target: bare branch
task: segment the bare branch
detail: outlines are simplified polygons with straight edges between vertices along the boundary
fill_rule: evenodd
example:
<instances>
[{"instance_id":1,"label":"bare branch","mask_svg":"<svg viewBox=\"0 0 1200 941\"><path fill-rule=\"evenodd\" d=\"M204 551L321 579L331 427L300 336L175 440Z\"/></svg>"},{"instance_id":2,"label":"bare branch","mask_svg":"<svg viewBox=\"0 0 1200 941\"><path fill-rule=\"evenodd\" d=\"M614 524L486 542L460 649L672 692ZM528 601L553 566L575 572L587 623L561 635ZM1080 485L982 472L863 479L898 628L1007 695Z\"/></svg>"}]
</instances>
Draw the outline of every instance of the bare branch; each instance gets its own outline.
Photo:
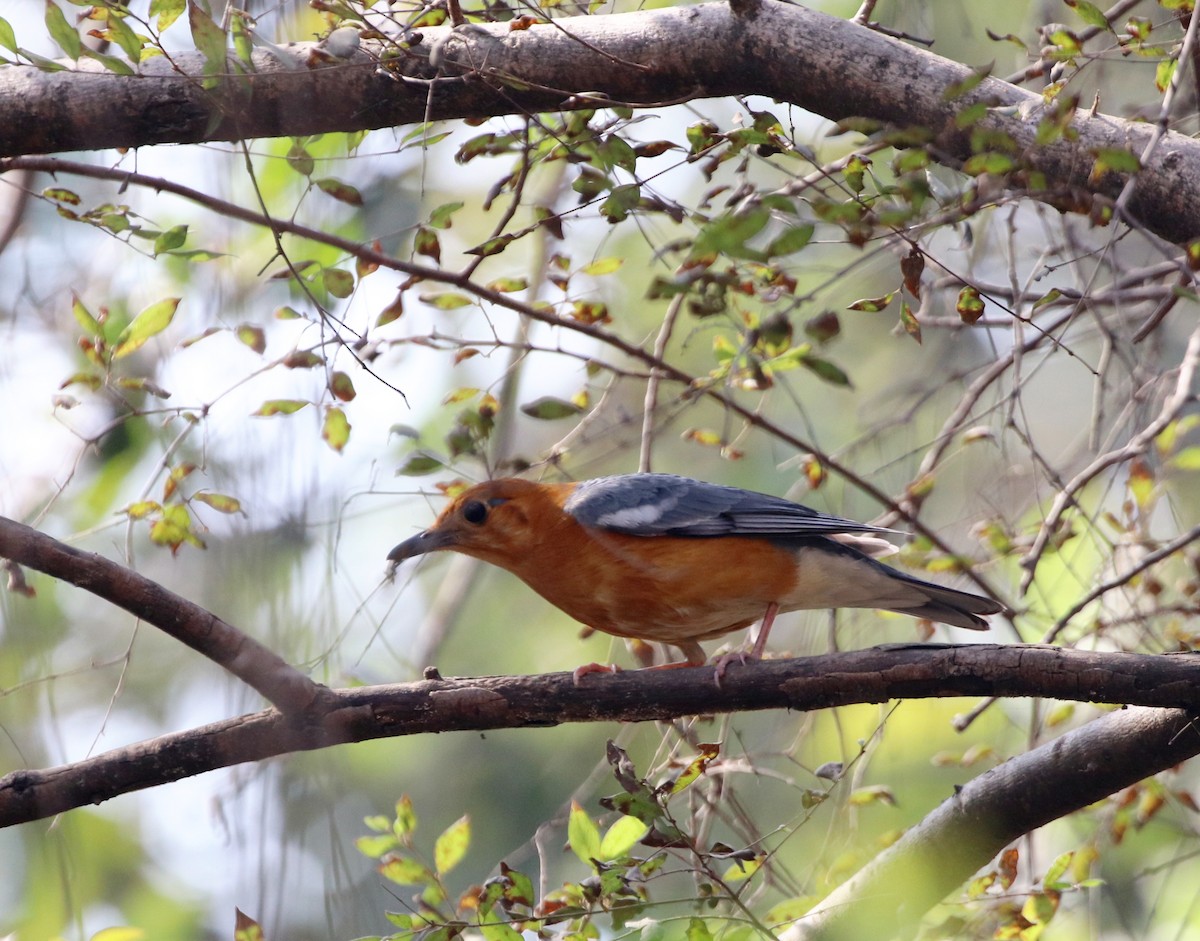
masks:
<instances>
[{"instance_id":1,"label":"bare branch","mask_svg":"<svg viewBox=\"0 0 1200 941\"><path fill-rule=\"evenodd\" d=\"M399 61L402 75L376 68L382 47L358 53L352 61L314 64L308 42L285 47L297 58L289 69L274 51L257 51L250 75L228 75L217 89L202 88L203 60L199 54L151 58L136 77L115 75L84 61L74 70L46 74L33 68L6 68L0 81L0 155L309 134L400 125L432 119L470 118L597 106L597 90L610 100L645 106L666 101L761 93L835 120L859 116L904 128L921 127L934 133L933 153L952 166L970 157L973 131L1011 138L1028 167L1047 176L1057 199L1069 195L1076 206L1095 195L1116 200L1130 177L1124 173L1093 174L1095 152L1114 149L1145 153L1152 138L1157 142L1137 177L1128 208L1148 229L1175 242L1200 235L1200 142L1152 126L1081 110L1071 119L1074 138L1038 147L1035 137L1044 108L1041 96L991 77L948 101L946 89L972 81L971 69L850 22L778 0L765 0L742 16L723 3L600 16L569 17L514 32L506 24L472 25L470 29L428 28ZM976 103L988 106L985 115L971 128L957 127L955 117ZM631 64L614 68L614 58Z\"/></svg>"},{"instance_id":2,"label":"bare branch","mask_svg":"<svg viewBox=\"0 0 1200 941\"><path fill-rule=\"evenodd\" d=\"M1051 537L1056 531L1063 515L1074 502L1076 494L1098 475L1108 468L1132 459L1142 454L1168 425L1178 417L1183 407L1193 399L1192 385L1200 360L1200 327L1192 333L1179 368L1174 387L1163 403L1159 415L1121 447L1100 455L1068 482L1058 493L1030 549L1019 563L1025 569L1019 591L1024 594L1033 580L1037 565Z\"/></svg>"},{"instance_id":3,"label":"bare branch","mask_svg":"<svg viewBox=\"0 0 1200 941\"><path fill-rule=\"evenodd\" d=\"M0 557L78 586L126 610L212 660L263 695L292 720L313 708L328 691L282 660L275 653L210 612L137 573L99 555L75 549L22 524L0 516Z\"/></svg>"},{"instance_id":4,"label":"bare branch","mask_svg":"<svg viewBox=\"0 0 1200 941\"><path fill-rule=\"evenodd\" d=\"M877 941L910 934L922 916L1016 838L1200 753L1200 734L1191 713L1180 710L1131 709L1110 714L1043 746L1012 759L974 779L821 902L818 907L780 935L780 941L829 941L852 938L856 941Z\"/></svg>"},{"instance_id":5,"label":"bare branch","mask_svg":"<svg viewBox=\"0 0 1200 941\"><path fill-rule=\"evenodd\" d=\"M1046 646L944 645L894 645L815 657L731 666L717 689L711 667L596 675L576 686L570 673L524 676L445 679L328 692L300 725L273 710L231 719L114 750L80 762L41 771L17 771L0 778L0 827L22 822L231 765L350 742L431 732L541 727L568 722L628 722L673 719L690 715L773 709L803 711L894 699L960 696L1041 696L1064 699L1200 709L1200 657L1086 652Z\"/></svg>"}]
</instances>

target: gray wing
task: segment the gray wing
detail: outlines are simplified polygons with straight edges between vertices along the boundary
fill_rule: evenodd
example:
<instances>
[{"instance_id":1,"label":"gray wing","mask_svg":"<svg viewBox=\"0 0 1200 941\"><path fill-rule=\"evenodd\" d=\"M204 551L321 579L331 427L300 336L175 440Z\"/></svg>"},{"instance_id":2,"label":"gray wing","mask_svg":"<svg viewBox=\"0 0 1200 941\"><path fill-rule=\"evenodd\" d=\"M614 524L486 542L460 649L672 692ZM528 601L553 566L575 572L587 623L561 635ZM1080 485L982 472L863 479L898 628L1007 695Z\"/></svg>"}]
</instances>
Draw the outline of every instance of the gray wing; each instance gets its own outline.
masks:
<instances>
[{"instance_id":1,"label":"gray wing","mask_svg":"<svg viewBox=\"0 0 1200 941\"><path fill-rule=\"evenodd\" d=\"M635 474L598 478L580 483L565 504L563 509L584 525L639 536L669 535L705 537L726 535L769 536L818 536L842 533L891 533L895 531L824 514L780 497L663 474Z\"/></svg>"}]
</instances>

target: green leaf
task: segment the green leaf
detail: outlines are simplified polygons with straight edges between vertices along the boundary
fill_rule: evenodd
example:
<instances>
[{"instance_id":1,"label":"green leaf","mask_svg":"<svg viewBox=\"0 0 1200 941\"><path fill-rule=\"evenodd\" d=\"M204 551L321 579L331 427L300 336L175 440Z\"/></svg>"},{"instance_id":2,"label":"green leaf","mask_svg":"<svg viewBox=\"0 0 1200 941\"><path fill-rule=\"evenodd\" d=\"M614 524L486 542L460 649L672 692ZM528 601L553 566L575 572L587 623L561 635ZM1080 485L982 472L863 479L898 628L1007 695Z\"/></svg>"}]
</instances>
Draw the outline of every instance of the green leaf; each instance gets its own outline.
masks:
<instances>
[{"instance_id":1,"label":"green leaf","mask_svg":"<svg viewBox=\"0 0 1200 941\"><path fill-rule=\"evenodd\" d=\"M375 322L375 327L380 327L399 319L403 314L403 295L398 293L394 300L385 308L379 314Z\"/></svg>"},{"instance_id":2,"label":"green leaf","mask_svg":"<svg viewBox=\"0 0 1200 941\"><path fill-rule=\"evenodd\" d=\"M355 280L353 274L343 269L337 268L327 268L322 271L322 280L325 288L332 296L340 298L347 298L354 292Z\"/></svg>"},{"instance_id":3,"label":"green leaf","mask_svg":"<svg viewBox=\"0 0 1200 941\"><path fill-rule=\"evenodd\" d=\"M748 249L746 243L763 229L770 218L770 211L761 205L745 211L722 216L704 226L695 240L693 255L700 256L724 254L737 258L757 258L762 254Z\"/></svg>"},{"instance_id":4,"label":"green leaf","mask_svg":"<svg viewBox=\"0 0 1200 941\"><path fill-rule=\"evenodd\" d=\"M447 293L425 294L418 296L421 301L438 309L447 310L469 306L472 302L471 298L460 293L446 292Z\"/></svg>"},{"instance_id":5,"label":"green leaf","mask_svg":"<svg viewBox=\"0 0 1200 941\"><path fill-rule=\"evenodd\" d=\"M414 236L414 251L418 254L424 255L431 258L436 262L440 263L441 255L440 239L436 233L430 229L419 225Z\"/></svg>"},{"instance_id":6,"label":"green leaf","mask_svg":"<svg viewBox=\"0 0 1200 941\"><path fill-rule=\"evenodd\" d=\"M77 30L69 23L61 9L51 0L46 0L45 11L45 25L50 35L61 49L73 60L78 60L83 47L82 41Z\"/></svg>"},{"instance_id":7,"label":"green leaf","mask_svg":"<svg viewBox=\"0 0 1200 941\"><path fill-rule=\"evenodd\" d=\"M0 46L15 54L18 50L15 34L10 24L2 17L0 17Z\"/></svg>"},{"instance_id":8,"label":"green leaf","mask_svg":"<svg viewBox=\"0 0 1200 941\"><path fill-rule=\"evenodd\" d=\"M91 59L100 63L109 71L119 75L131 76L136 74L131 66L117 57L100 53L85 46L81 50L81 57Z\"/></svg>"},{"instance_id":9,"label":"green leaf","mask_svg":"<svg viewBox=\"0 0 1200 941\"><path fill-rule=\"evenodd\" d=\"M956 304L956 309L962 321L968 325L976 323L983 314L985 306L978 289L973 286L967 285L960 290Z\"/></svg>"},{"instance_id":10,"label":"green leaf","mask_svg":"<svg viewBox=\"0 0 1200 941\"><path fill-rule=\"evenodd\" d=\"M143 40L128 26L123 17L117 16L110 9L108 19L108 34L111 39L118 44L132 62L136 63L140 61L142 56Z\"/></svg>"},{"instance_id":11,"label":"green leaf","mask_svg":"<svg viewBox=\"0 0 1200 941\"><path fill-rule=\"evenodd\" d=\"M801 250L809 244L815 231L815 227L811 224L800 224L791 226L781 234L772 240L767 247L765 253L769 257L774 257L792 254Z\"/></svg>"},{"instance_id":12,"label":"green leaf","mask_svg":"<svg viewBox=\"0 0 1200 941\"><path fill-rule=\"evenodd\" d=\"M401 856L393 856L385 861L379 868L380 875L400 885L427 885L434 882L434 876L425 866L416 860Z\"/></svg>"},{"instance_id":13,"label":"green leaf","mask_svg":"<svg viewBox=\"0 0 1200 941\"><path fill-rule=\"evenodd\" d=\"M298 173L306 177L311 175L315 165L315 161L303 143L294 139L291 144L285 158L289 166Z\"/></svg>"},{"instance_id":14,"label":"green leaf","mask_svg":"<svg viewBox=\"0 0 1200 941\"><path fill-rule=\"evenodd\" d=\"M677 794L688 787L704 773L711 762L719 756L720 750L720 745L715 743L707 744L702 743L697 746L700 752L668 787L667 792L671 795Z\"/></svg>"},{"instance_id":15,"label":"green leaf","mask_svg":"<svg viewBox=\"0 0 1200 941\"><path fill-rule=\"evenodd\" d=\"M397 839L392 833L358 837L355 841L356 848L364 855L375 860L397 848Z\"/></svg>"},{"instance_id":16,"label":"green leaf","mask_svg":"<svg viewBox=\"0 0 1200 941\"><path fill-rule=\"evenodd\" d=\"M521 941L523 936L507 923L486 922L480 925L479 929L486 941Z\"/></svg>"},{"instance_id":17,"label":"green leaf","mask_svg":"<svg viewBox=\"0 0 1200 941\"><path fill-rule=\"evenodd\" d=\"M262 354L265 350L266 343L264 330L260 327L248 324L242 324L235 328L235 335L239 341L257 353Z\"/></svg>"},{"instance_id":18,"label":"green leaf","mask_svg":"<svg viewBox=\"0 0 1200 941\"><path fill-rule=\"evenodd\" d=\"M419 451L413 453L408 459L396 472L396 476L422 476L441 469L444 465L443 461L425 452Z\"/></svg>"},{"instance_id":19,"label":"green leaf","mask_svg":"<svg viewBox=\"0 0 1200 941\"><path fill-rule=\"evenodd\" d=\"M464 250L465 254L481 257L489 257L503 252L516 237L514 234L505 234L491 238L480 244L471 248Z\"/></svg>"},{"instance_id":20,"label":"green leaf","mask_svg":"<svg viewBox=\"0 0 1200 941\"><path fill-rule=\"evenodd\" d=\"M102 326L89 312L77 296L73 294L72 314L87 336L100 336L102 332Z\"/></svg>"},{"instance_id":21,"label":"green leaf","mask_svg":"<svg viewBox=\"0 0 1200 941\"><path fill-rule=\"evenodd\" d=\"M181 298L167 298L143 309L119 335L114 348L114 360L128 355L138 349L154 336L160 333L171 323Z\"/></svg>"},{"instance_id":22,"label":"green leaf","mask_svg":"<svg viewBox=\"0 0 1200 941\"><path fill-rule=\"evenodd\" d=\"M102 929L90 937L89 941L144 941L146 934L144 929L131 926L114 926Z\"/></svg>"},{"instance_id":23,"label":"green leaf","mask_svg":"<svg viewBox=\"0 0 1200 941\"><path fill-rule=\"evenodd\" d=\"M322 429L322 437L331 448L340 453L344 448L350 436L351 426L343 410L338 407L328 407L326 411Z\"/></svg>"},{"instance_id":24,"label":"green leaf","mask_svg":"<svg viewBox=\"0 0 1200 941\"><path fill-rule=\"evenodd\" d=\"M1138 157L1129 150L1122 148L1102 148L1094 151L1095 161L1092 172L1093 176L1098 176L1107 172L1130 173L1136 173L1142 169L1141 163Z\"/></svg>"},{"instance_id":25,"label":"green leaf","mask_svg":"<svg viewBox=\"0 0 1200 941\"><path fill-rule=\"evenodd\" d=\"M157 501L138 501L127 506L124 512L132 519L143 519L154 513L161 511L162 507Z\"/></svg>"},{"instance_id":26,"label":"green leaf","mask_svg":"<svg viewBox=\"0 0 1200 941\"><path fill-rule=\"evenodd\" d=\"M202 491L195 494L193 498L225 514L244 513L239 500L231 496L223 494Z\"/></svg>"},{"instance_id":27,"label":"green leaf","mask_svg":"<svg viewBox=\"0 0 1200 941\"><path fill-rule=\"evenodd\" d=\"M523 291L528 287L528 279L523 277L502 277L490 282L487 286L488 289L499 293L509 293Z\"/></svg>"},{"instance_id":28,"label":"green leaf","mask_svg":"<svg viewBox=\"0 0 1200 941\"><path fill-rule=\"evenodd\" d=\"M281 364L287 369L309 369L324 365L326 360L320 355L310 350L297 350L289 353L281 360Z\"/></svg>"},{"instance_id":29,"label":"green leaf","mask_svg":"<svg viewBox=\"0 0 1200 941\"><path fill-rule=\"evenodd\" d=\"M1061 890L1069 887L1071 883L1061 881L1071 864L1075 855L1073 851L1068 851L1057 857L1048 869L1043 879L1043 886L1048 889Z\"/></svg>"},{"instance_id":30,"label":"green leaf","mask_svg":"<svg viewBox=\"0 0 1200 941\"><path fill-rule=\"evenodd\" d=\"M157 18L156 25L159 32L164 31L175 22L185 9L185 0L151 0L149 15Z\"/></svg>"},{"instance_id":31,"label":"green leaf","mask_svg":"<svg viewBox=\"0 0 1200 941\"><path fill-rule=\"evenodd\" d=\"M352 379L343 371L338 370L331 375L329 385L330 390L334 397L341 401L346 402L352 401L357 395Z\"/></svg>"},{"instance_id":32,"label":"green leaf","mask_svg":"<svg viewBox=\"0 0 1200 941\"><path fill-rule=\"evenodd\" d=\"M722 875L724 881L734 883L748 879L756 873L761 867L763 862L762 858L756 857L748 860L740 859L731 864Z\"/></svg>"},{"instance_id":33,"label":"green leaf","mask_svg":"<svg viewBox=\"0 0 1200 941\"><path fill-rule=\"evenodd\" d=\"M852 792L847 801L852 806L863 806L874 803L880 803L892 806L896 805L895 797L891 789L883 785L872 785L859 788Z\"/></svg>"},{"instance_id":34,"label":"green leaf","mask_svg":"<svg viewBox=\"0 0 1200 941\"><path fill-rule=\"evenodd\" d=\"M188 229L188 225L177 225L158 235L154 243L154 253L157 254L170 251L181 247L186 241Z\"/></svg>"},{"instance_id":35,"label":"green leaf","mask_svg":"<svg viewBox=\"0 0 1200 941\"><path fill-rule=\"evenodd\" d=\"M294 413L310 404L306 401L285 399L266 400L253 414L254 416L267 417L282 414L286 415Z\"/></svg>"},{"instance_id":36,"label":"green leaf","mask_svg":"<svg viewBox=\"0 0 1200 941\"><path fill-rule=\"evenodd\" d=\"M1086 0L1065 0L1066 4L1074 9L1083 21L1089 25L1110 32L1115 32L1104 14L1098 7Z\"/></svg>"},{"instance_id":37,"label":"green leaf","mask_svg":"<svg viewBox=\"0 0 1200 941\"><path fill-rule=\"evenodd\" d=\"M470 845L471 831L469 816L464 815L442 832L435 841L434 858L436 870L440 877L453 870L464 857Z\"/></svg>"},{"instance_id":38,"label":"green leaf","mask_svg":"<svg viewBox=\"0 0 1200 941\"><path fill-rule=\"evenodd\" d=\"M1053 288L1032 304L1032 310L1037 310L1041 307L1054 302L1063 296L1061 291L1057 288Z\"/></svg>"},{"instance_id":39,"label":"green leaf","mask_svg":"<svg viewBox=\"0 0 1200 941\"><path fill-rule=\"evenodd\" d=\"M963 164L963 172L969 175L976 176L984 173L1001 174L1012 170L1016 164L1015 160L1010 155L996 152L987 152L974 155Z\"/></svg>"},{"instance_id":40,"label":"green leaf","mask_svg":"<svg viewBox=\"0 0 1200 941\"><path fill-rule=\"evenodd\" d=\"M399 839L406 841L418 826L418 819L411 799L408 795L404 795L395 803L395 817L392 826L393 831Z\"/></svg>"},{"instance_id":41,"label":"green leaf","mask_svg":"<svg viewBox=\"0 0 1200 941\"><path fill-rule=\"evenodd\" d=\"M971 70L969 75L958 82L950 84L944 91L942 97L944 101L951 101L973 90L980 85L991 72L994 65L990 64L980 68Z\"/></svg>"},{"instance_id":42,"label":"green leaf","mask_svg":"<svg viewBox=\"0 0 1200 941\"><path fill-rule=\"evenodd\" d=\"M319 189L334 198L349 205L358 206L363 206L363 199L360 192L357 188L333 178L324 178L314 181Z\"/></svg>"},{"instance_id":43,"label":"green leaf","mask_svg":"<svg viewBox=\"0 0 1200 941\"><path fill-rule=\"evenodd\" d=\"M164 508L163 516L150 527L150 538L155 544L170 547L173 553L185 542L204 549L204 543L191 531L191 516L182 504L175 504Z\"/></svg>"},{"instance_id":44,"label":"green leaf","mask_svg":"<svg viewBox=\"0 0 1200 941\"><path fill-rule=\"evenodd\" d=\"M641 192L639 184L623 184L613 188L610 194L600 206L599 211L609 222L614 224L627 218L630 212L638 206L641 198Z\"/></svg>"},{"instance_id":45,"label":"green leaf","mask_svg":"<svg viewBox=\"0 0 1200 941\"><path fill-rule=\"evenodd\" d=\"M1190 446L1180 449L1169 461L1169 466L1176 470L1193 471L1200 471L1200 446Z\"/></svg>"},{"instance_id":46,"label":"green leaf","mask_svg":"<svg viewBox=\"0 0 1200 941\"><path fill-rule=\"evenodd\" d=\"M801 359L801 364L813 372L825 381L837 386L850 387L852 384L847 374L834 363L819 356L810 353Z\"/></svg>"},{"instance_id":47,"label":"green leaf","mask_svg":"<svg viewBox=\"0 0 1200 941\"><path fill-rule=\"evenodd\" d=\"M893 291L886 295L875 298L863 298L856 301L849 305L847 309L856 311L871 312L879 312L887 308L895 296L897 292Z\"/></svg>"},{"instance_id":48,"label":"green leaf","mask_svg":"<svg viewBox=\"0 0 1200 941\"><path fill-rule=\"evenodd\" d=\"M907 301L902 301L900 315L900 322L905 331L919 344L923 343L920 323L916 317L915 313Z\"/></svg>"},{"instance_id":49,"label":"green leaf","mask_svg":"<svg viewBox=\"0 0 1200 941\"><path fill-rule=\"evenodd\" d=\"M226 71L226 35L206 12L193 0L188 0L187 7L190 27L194 44L205 58L203 87L212 88L219 82L218 77Z\"/></svg>"},{"instance_id":50,"label":"green leaf","mask_svg":"<svg viewBox=\"0 0 1200 941\"><path fill-rule=\"evenodd\" d=\"M712 941L712 935L705 921L697 917L690 917L688 925L685 934L685 941Z\"/></svg>"},{"instance_id":51,"label":"green leaf","mask_svg":"<svg viewBox=\"0 0 1200 941\"><path fill-rule=\"evenodd\" d=\"M605 257L592 262L584 266L580 271L584 274L594 276L600 276L613 273L620 269L624 263L624 259L613 257Z\"/></svg>"},{"instance_id":52,"label":"green leaf","mask_svg":"<svg viewBox=\"0 0 1200 941\"><path fill-rule=\"evenodd\" d=\"M58 202L76 206L80 204L81 200L79 196L75 192L68 189L57 187L51 187L43 190L42 195L46 198Z\"/></svg>"},{"instance_id":53,"label":"green leaf","mask_svg":"<svg viewBox=\"0 0 1200 941\"><path fill-rule=\"evenodd\" d=\"M589 866L593 866L593 860L600 858L601 839L598 827L579 804L573 801L568 822L568 841L571 849L579 859Z\"/></svg>"},{"instance_id":54,"label":"green leaf","mask_svg":"<svg viewBox=\"0 0 1200 941\"><path fill-rule=\"evenodd\" d=\"M576 416L582 413L583 409L571 402L550 396L545 396L520 406L521 412L531 417L542 420L554 420Z\"/></svg>"},{"instance_id":55,"label":"green leaf","mask_svg":"<svg viewBox=\"0 0 1200 941\"><path fill-rule=\"evenodd\" d=\"M622 816L607 831L600 842L598 858L603 861L615 860L625 856L646 834L650 828L648 824L633 816Z\"/></svg>"},{"instance_id":56,"label":"green leaf","mask_svg":"<svg viewBox=\"0 0 1200 941\"><path fill-rule=\"evenodd\" d=\"M1165 92L1171 82L1178 64L1178 60L1173 58L1161 60L1156 67L1155 85L1159 92Z\"/></svg>"},{"instance_id":57,"label":"green leaf","mask_svg":"<svg viewBox=\"0 0 1200 941\"><path fill-rule=\"evenodd\" d=\"M429 225L435 228L442 229L447 229L451 227L452 223L451 217L454 213L463 208L465 204L460 201L443 204L434 209L430 214Z\"/></svg>"}]
</instances>

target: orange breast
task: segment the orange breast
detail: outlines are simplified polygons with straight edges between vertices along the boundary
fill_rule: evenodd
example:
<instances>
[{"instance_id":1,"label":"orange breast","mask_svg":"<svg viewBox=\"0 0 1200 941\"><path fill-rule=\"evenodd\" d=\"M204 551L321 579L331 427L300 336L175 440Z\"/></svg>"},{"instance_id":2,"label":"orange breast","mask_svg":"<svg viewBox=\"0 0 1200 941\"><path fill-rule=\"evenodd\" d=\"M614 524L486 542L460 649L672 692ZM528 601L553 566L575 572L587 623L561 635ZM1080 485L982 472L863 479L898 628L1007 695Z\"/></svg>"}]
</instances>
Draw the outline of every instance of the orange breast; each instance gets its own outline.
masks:
<instances>
[{"instance_id":1,"label":"orange breast","mask_svg":"<svg viewBox=\"0 0 1200 941\"><path fill-rule=\"evenodd\" d=\"M609 634L670 643L709 639L747 626L762 617L769 605L790 595L797 582L796 555L764 540L739 537L704 538L638 537L582 528L575 523L554 534L556 554L533 553L529 558L553 559L553 565L521 563L506 566L543 597L582 623Z\"/></svg>"}]
</instances>

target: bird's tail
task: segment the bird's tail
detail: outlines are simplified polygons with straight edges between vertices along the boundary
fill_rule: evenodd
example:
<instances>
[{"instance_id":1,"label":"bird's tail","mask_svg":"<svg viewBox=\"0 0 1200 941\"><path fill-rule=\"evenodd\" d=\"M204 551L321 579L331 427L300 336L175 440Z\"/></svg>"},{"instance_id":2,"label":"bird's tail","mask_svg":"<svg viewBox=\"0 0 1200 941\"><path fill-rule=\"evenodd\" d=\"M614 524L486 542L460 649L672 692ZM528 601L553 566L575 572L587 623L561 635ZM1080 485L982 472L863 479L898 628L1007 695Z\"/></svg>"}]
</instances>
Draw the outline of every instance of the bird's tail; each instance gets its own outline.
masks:
<instances>
[{"instance_id":1,"label":"bird's tail","mask_svg":"<svg viewBox=\"0 0 1200 941\"><path fill-rule=\"evenodd\" d=\"M930 620L972 630L986 630L989 626L981 615L995 614L1003 610L1003 605L992 599L945 587L893 570L893 574L921 590L929 600L923 605L901 609L889 609L906 615Z\"/></svg>"}]
</instances>

